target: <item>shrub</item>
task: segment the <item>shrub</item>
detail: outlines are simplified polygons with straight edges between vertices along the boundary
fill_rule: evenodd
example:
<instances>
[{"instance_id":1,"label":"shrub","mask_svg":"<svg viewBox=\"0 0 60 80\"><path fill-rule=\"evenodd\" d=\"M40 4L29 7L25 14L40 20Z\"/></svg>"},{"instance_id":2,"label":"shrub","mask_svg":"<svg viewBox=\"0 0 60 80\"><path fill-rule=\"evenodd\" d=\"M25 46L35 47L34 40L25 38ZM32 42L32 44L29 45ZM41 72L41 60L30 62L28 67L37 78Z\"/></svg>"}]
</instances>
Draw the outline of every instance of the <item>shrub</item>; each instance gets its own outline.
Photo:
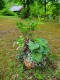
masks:
<instances>
[{"instance_id":1,"label":"shrub","mask_svg":"<svg viewBox=\"0 0 60 80\"><path fill-rule=\"evenodd\" d=\"M34 31L36 26L38 23L34 22L36 21L31 21L28 26L27 28L27 23L25 24L21 23L23 22L19 22L18 21L17 26L19 29L23 34L24 35L20 37L16 42L19 46L18 49L20 46L21 52L18 58L21 60L19 61L24 61L25 66L29 68L33 68L35 66L39 66L44 65L45 67L46 61L46 57L49 53L49 49L47 45L47 41L44 39L40 37L32 38L32 35ZM32 32L32 33L31 34L31 32Z\"/></svg>"},{"instance_id":2,"label":"shrub","mask_svg":"<svg viewBox=\"0 0 60 80\"><path fill-rule=\"evenodd\" d=\"M13 16L17 15L17 14L11 11L10 11L6 8L4 8L4 9L0 11L0 15L2 15Z\"/></svg>"},{"instance_id":3,"label":"shrub","mask_svg":"<svg viewBox=\"0 0 60 80\"><path fill-rule=\"evenodd\" d=\"M36 0L34 3L34 5L33 3L30 7L30 15L33 16L37 17L40 13L39 7L40 8Z\"/></svg>"},{"instance_id":4,"label":"shrub","mask_svg":"<svg viewBox=\"0 0 60 80\"><path fill-rule=\"evenodd\" d=\"M42 5L42 7L37 3L39 2L35 1L34 4L33 3L30 7L30 15L36 17L44 15L44 7Z\"/></svg>"},{"instance_id":5,"label":"shrub","mask_svg":"<svg viewBox=\"0 0 60 80\"><path fill-rule=\"evenodd\" d=\"M2 10L0 10L0 15L14 16L17 15L17 14L11 11L10 12L10 7L11 5L7 2Z\"/></svg>"},{"instance_id":6,"label":"shrub","mask_svg":"<svg viewBox=\"0 0 60 80\"><path fill-rule=\"evenodd\" d=\"M24 8L20 13L20 17L22 18L26 18L27 16L27 8Z\"/></svg>"}]
</instances>

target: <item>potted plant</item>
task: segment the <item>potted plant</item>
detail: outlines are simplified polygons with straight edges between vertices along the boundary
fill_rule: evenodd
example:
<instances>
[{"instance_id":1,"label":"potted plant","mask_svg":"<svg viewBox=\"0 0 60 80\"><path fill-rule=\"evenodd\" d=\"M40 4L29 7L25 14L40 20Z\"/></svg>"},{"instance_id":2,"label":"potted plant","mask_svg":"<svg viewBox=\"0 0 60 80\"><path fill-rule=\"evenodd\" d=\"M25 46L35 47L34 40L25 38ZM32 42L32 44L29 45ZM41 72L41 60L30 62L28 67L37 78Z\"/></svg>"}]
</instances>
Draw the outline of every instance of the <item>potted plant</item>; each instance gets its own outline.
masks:
<instances>
[{"instance_id":1,"label":"potted plant","mask_svg":"<svg viewBox=\"0 0 60 80\"><path fill-rule=\"evenodd\" d=\"M49 49L47 43L48 42L44 39L40 37L34 37L36 38L33 37L35 28L38 23L37 23L34 21L30 21L28 24L20 22L17 23L17 26L19 29L23 34L21 35L24 35L19 37L21 38L18 38L16 42L19 46L19 47L21 50L19 51L21 51L19 55L20 62L21 61L23 61L24 65L28 68L34 68L35 66L39 66L47 64L46 63L46 57L49 53ZM28 26L27 27L27 25L28 25Z\"/></svg>"}]
</instances>

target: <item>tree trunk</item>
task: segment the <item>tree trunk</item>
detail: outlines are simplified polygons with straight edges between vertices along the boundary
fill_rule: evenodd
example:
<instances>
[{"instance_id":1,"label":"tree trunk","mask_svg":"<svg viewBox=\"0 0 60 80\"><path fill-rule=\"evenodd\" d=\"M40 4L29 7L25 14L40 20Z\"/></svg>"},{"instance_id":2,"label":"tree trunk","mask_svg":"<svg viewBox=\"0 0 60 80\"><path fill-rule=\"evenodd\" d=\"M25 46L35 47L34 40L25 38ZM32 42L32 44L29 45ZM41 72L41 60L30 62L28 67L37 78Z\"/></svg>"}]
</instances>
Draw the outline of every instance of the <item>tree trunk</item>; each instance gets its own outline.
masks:
<instances>
[{"instance_id":1,"label":"tree trunk","mask_svg":"<svg viewBox=\"0 0 60 80\"><path fill-rule=\"evenodd\" d=\"M26 1L27 9L27 15L26 13L27 17L30 15L30 0L28 0Z\"/></svg>"},{"instance_id":2,"label":"tree trunk","mask_svg":"<svg viewBox=\"0 0 60 80\"><path fill-rule=\"evenodd\" d=\"M44 1L45 11L45 18L46 16L46 0Z\"/></svg>"}]
</instances>

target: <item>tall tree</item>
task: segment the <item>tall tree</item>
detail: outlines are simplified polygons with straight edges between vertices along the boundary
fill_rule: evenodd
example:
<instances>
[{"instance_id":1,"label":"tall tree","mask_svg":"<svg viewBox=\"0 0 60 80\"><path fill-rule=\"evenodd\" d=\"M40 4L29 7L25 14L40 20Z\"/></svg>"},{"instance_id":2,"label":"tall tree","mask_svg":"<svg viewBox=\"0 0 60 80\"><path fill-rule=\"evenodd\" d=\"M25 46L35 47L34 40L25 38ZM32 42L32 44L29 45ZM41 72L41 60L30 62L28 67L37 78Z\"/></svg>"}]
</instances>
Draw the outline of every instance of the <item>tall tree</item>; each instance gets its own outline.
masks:
<instances>
[{"instance_id":1,"label":"tall tree","mask_svg":"<svg viewBox=\"0 0 60 80\"><path fill-rule=\"evenodd\" d=\"M24 5L24 9L26 9L25 11L25 15L24 13L25 17L29 17L30 11L30 0L22 0L22 4Z\"/></svg>"},{"instance_id":2,"label":"tall tree","mask_svg":"<svg viewBox=\"0 0 60 80\"><path fill-rule=\"evenodd\" d=\"M45 18L46 16L46 0L44 0L45 11L44 9L45 13Z\"/></svg>"},{"instance_id":3,"label":"tall tree","mask_svg":"<svg viewBox=\"0 0 60 80\"><path fill-rule=\"evenodd\" d=\"M26 1L27 9L27 18L29 16L30 12L30 0L28 0Z\"/></svg>"},{"instance_id":4,"label":"tall tree","mask_svg":"<svg viewBox=\"0 0 60 80\"><path fill-rule=\"evenodd\" d=\"M0 10L2 10L5 6L5 0L0 0Z\"/></svg>"}]
</instances>

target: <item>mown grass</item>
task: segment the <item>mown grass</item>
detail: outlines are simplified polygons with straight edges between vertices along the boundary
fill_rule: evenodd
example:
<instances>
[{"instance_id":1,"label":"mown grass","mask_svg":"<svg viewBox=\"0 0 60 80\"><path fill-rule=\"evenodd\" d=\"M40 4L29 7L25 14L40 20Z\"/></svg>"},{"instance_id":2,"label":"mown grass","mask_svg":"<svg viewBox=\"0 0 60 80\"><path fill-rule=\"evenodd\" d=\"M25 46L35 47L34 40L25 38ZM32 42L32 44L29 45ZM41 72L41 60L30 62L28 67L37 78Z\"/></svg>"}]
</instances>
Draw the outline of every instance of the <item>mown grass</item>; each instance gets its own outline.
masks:
<instances>
[{"instance_id":1,"label":"mown grass","mask_svg":"<svg viewBox=\"0 0 60 80\"><path fill-rule=\"evenodd\" d=\"M54 80L53 75L54 77L55 70L53 70L49 67L48 67L42 71L41 68L32 69L30 70L25 70L24 72L23 64L20 64L19 61L16 60L16 56L18 53L18 51L16 51L16 47L13 48L13 44L15 41L21 34L17 28L16 26L16 22L19 21L25 21L16 17L0 17L0 80L45 80L44 78L46 78L46 80L50 80ZM56 69L59 69L60 63L59 61L60 59L59 60L60 54L60 23L58 22L44 22L44 23L43 25L39 25L36 27L36 31L35 32L37 35L42 37L48 40L48 44L50 48L51 52L51 55L53 55L52 59L53 57L54 59L57 63L58 68ZM60 77L59 73L60 73L60 72L58 72L60 70L56 70L56 74L55 75L56 77ZM57 58L55 57L56 55L57 57Z\"/></svg>"}]
</instances>

